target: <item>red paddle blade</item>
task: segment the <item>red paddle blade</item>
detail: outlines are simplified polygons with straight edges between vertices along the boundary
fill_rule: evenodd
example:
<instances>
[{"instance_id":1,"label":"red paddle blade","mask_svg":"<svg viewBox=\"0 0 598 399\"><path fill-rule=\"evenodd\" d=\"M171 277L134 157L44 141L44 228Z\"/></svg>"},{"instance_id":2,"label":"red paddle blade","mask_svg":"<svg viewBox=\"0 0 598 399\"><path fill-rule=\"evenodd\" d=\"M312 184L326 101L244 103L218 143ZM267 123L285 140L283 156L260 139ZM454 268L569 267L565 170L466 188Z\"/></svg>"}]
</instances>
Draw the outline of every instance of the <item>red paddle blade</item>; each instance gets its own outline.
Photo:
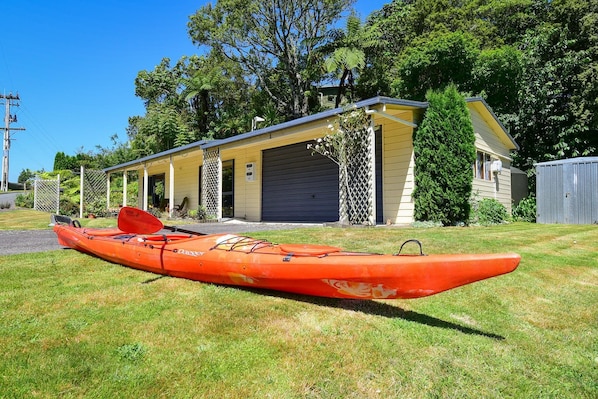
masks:
<instances>
[{"instance_id":1,"label":"red paddle blade","mask_svg":"<svg viewBox=\"0 0 598 399\"><path fill-rule=\"evenodd\" d=\"M148 213L140 209L132 207L122 207L118 215L117 224L119 229L125 232L140 234L153 234L163 229L164 225L159 219Z\"/></svg>"}]
</instances>

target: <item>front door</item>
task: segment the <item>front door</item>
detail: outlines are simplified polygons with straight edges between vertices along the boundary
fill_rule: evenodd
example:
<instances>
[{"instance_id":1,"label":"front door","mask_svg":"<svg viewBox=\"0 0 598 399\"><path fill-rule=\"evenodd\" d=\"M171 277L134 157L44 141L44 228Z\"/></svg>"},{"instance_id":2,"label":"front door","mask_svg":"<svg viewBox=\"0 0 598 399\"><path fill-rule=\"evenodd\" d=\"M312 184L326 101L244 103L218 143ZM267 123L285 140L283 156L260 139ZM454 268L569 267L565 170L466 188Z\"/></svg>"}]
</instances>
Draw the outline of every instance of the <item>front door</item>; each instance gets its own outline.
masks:
<instances>
[{"instance_id":1,"label":"front door","mask_svg":"<svg viewBox=\"0 0 598 399\"><path fill-rule=\"evenodd\" d=\"M165 174L159 174L150 176L149 177L148 186L148 191L149 205L154 208L162 209L165 196Z\"/></svg>"},{"instance_id":2,"label":"front door","mask_svg":"<svg viewBox=\"0 0 598 399\"><path fill-rule=\"evenodd\" d=\"M234 217L234 161L232 160L222 162L222 216L225 217L230 218Z\"/></svg>"}]
</instances>

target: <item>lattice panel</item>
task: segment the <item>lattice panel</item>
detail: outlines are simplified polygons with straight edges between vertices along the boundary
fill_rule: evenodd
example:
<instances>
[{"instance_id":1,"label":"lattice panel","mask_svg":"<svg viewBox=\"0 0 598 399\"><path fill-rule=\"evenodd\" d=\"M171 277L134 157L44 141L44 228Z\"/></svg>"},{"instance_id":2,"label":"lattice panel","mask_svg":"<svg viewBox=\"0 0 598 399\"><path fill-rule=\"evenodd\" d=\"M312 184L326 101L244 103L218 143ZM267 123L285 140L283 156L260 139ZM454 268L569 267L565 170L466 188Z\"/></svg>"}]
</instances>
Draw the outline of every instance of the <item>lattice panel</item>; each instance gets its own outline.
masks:
<instances>
[{"instance_id":1,"label":"lattice panel","mask_svg":"<svg viewBox=\"0 0 598 399\"><path fill-rule=\"evenodd\" d=\"M202 181L202 203L206 209L206 214L208 218L212 218L219 219L221 215L221 182L222 168L219 151L213 151L205 150L203 154Z\"/></svg>"},{"instance_id":2,"label":"lattice panel","mask_svg":"<svg viewBox=\"0 0 598 399\"><path fill-rule=\"evenodd\" d=\"M375 182L374 153L374 135L371 128L359 130L351 133L358 136L351 140L354 146L351 150L352 155L349 159L347 171L348 176L347 195L346 193L347 203L348 219L351 224L362 224L375 225L375 210L374 206Z\"/></svg>"},{"instance_id":3,"label":"lattice panel","mask_svg":"<svg viewBox=\"0 0 598 399\"><path fill-rule=\"evenodd\" d=\"M36 179L34 182L34 209L45 212L55 213L59 214L60 189L59 191L60 181L58 177L54 180L40 180Z\"/></svg>"},{"instance_id":4,"label":"lattice panel","mask_svg":"<svg viewBox=\"0 0 598 399\"><path fill-rule=\"evenodd\" d=\"M367 129L361 133L364 134L363 141L363 146L359 148L359 152L350 166L349 171L349 195L351 200L349 219L352 224L367 224L371 225L375 224L374 204L375 180L375 172L373 166L372 135Z\"/></svg>"},{"instance_id":5,"label":"lattice panel","mask_svg":"<svg viewBox=\"0 0 598 399\"><path fill-rule=\"evenodd\" d=\"M84 204L90 203L99 200L105 200L106 196L107 179L107 175L103 171L99 170L89 170L83 169L83 188Z\"/></svg>"}]
</instances>

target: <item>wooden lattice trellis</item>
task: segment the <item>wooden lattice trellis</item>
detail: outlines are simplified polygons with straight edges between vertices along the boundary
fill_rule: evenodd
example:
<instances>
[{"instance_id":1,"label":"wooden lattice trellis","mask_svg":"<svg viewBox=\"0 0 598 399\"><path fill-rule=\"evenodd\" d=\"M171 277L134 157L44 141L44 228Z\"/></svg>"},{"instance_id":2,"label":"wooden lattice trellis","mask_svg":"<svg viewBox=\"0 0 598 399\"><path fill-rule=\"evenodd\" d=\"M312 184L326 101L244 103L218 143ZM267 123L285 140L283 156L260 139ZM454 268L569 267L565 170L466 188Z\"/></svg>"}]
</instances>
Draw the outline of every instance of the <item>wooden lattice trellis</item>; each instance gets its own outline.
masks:
<instances>
[{"instance_id":1,"label":"wooden lattice trellis","mask_svg":"<svg viewBox=\"0 0 598 399\"><path fill-rule=\"evenodd\" d=\"M206 210L206 216L209 218L214 218L220 221L222 214L221 200L222 174L222 163L220 158L220 154L218 150L204 150L203 155L202 180L202 204Z\"/></svg>"},{"instance_id":2,"label":"wooden lattice trellis","mask_svg":"<svg viewBox=\"0 0 598 399\"><path fill-rule=\"evenodd\" d=\"M369 128L356 132L361 136L359 141L360 147L355 149L355 155L348 166L348 183L345 188L346 194L348 198L347 216L350 224L358 224L375 225L376 221L375 216L375 173L374 144L375 142L373 129Z\"/></svg>"},{"instance_id":3,"label":"wooden lattice trellis","mask_svg":"<svg viewBox=\"0 0 598 399\"><path fill-rule=\"evenodd\" d=\"M53 180L48 180L36 179L34 182L34 209L40 211L54 213L59 213L60 189L60 177L59 175Z\"/></svg>"},{"instance_id":4,"label":"wooden lattice trellis","mask_svg":"<svg viewBox=\"0 0 598 399\"><path fill-rule=\"evenodd\" d=\"M339 165L339 219L341 223L374 225L376 221L375 196L375 133L369 116L362 110L353 110L344 114L340 115L334 126L329 127L331 133L322 138L317 140L315 144L307 146L316 152L329 158Z\"/></svg>"},{"instance_id":5,"label":"wooden lattice trellis","mask_svg":"<svg viewBox=\"0 0 598 399\"><path fill-rule=\"evenodd\" d=\"M100 170L88 170L81 166L80 196L81 194L80 213L80 217L83 217L87 212L87 208L97 208L96 204L99 202L100 206L107 209L106 198L107 174Z\"/></svg>"}]
</instances>

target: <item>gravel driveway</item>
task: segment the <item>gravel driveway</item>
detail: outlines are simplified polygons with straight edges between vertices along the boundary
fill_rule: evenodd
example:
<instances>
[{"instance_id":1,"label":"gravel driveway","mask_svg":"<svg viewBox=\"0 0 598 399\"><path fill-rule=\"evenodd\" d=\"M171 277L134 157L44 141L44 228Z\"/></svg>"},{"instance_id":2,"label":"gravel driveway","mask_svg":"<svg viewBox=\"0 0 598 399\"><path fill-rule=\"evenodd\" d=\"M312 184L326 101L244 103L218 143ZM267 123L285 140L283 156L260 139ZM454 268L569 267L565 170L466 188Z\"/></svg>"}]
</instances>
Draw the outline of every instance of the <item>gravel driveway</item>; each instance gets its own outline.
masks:
<instances>
[{"instance_id":1,"label":"gravel driveway","mask_svg":"<svg viewBox=\"0 0 598 399\"><path fill-rule=\"evenodd\" d=\"M57 250L63 248L58 243L55 233L49 228L46 230L35 230L19 231L15 230L5 231L0 231L0 255L10 255L15 254L39 252L51 250ZM182 225L180 227L185 229L209 234L226 233L250 233L255 231L282 230L294 229L308 227L321 226L321 224L281 223L261 223L245 222L234 220L218 223L209 223ZM168 234L171 231L163 231Z\"/></svg>"}]
</instances>

